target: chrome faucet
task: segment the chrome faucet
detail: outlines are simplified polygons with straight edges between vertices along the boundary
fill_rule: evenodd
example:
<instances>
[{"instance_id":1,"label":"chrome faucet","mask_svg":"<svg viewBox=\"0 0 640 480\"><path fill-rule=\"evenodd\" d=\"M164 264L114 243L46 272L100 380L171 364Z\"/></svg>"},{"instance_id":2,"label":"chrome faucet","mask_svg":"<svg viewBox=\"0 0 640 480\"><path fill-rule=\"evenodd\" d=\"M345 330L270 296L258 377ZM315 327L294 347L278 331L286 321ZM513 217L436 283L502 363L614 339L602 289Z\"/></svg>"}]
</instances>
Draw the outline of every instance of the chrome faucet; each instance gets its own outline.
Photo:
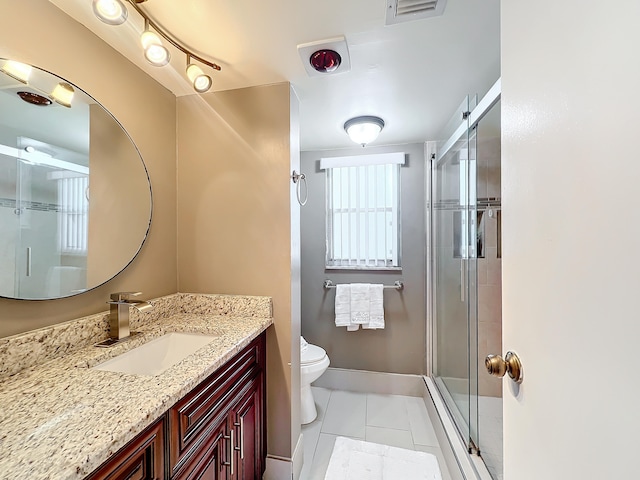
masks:
<instances>
[{"instance_id":1,"label":"chrome faucet","mask_svg":"<svg viewBox=\"0 0 640 480\"><path fill-rule=\"evenodd\" d=\"M130 329L129 310L131 306L142 312L152 309L152 305L145 301L132 301L129 297L141 295L141 292L118 292L110 295L111 300L106 303L110 304L110 340L119 341L128 338L131 334Z\"/></svg>"}]
</instances>

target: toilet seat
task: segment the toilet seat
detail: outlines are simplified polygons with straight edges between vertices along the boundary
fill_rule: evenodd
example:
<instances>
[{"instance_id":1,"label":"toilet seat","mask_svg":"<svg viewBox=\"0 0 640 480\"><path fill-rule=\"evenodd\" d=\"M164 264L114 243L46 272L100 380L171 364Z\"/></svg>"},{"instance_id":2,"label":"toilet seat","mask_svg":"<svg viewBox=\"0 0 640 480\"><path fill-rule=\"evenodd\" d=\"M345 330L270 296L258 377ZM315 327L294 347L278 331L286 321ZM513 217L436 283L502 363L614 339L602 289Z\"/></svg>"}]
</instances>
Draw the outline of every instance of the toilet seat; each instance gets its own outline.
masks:
<instances>
[{"instance_id":1,"label":"toilet seat","mask_svg":"<svg viewBox=\"0 0 640 480\"><path fill-rule=\"evenodd\" d=\"M309 343L305 349L301 350L301 364L302 366L311 364L316 363L322 360L326 357L326 351L320 347Z\"/></svg>"}]
</instances>

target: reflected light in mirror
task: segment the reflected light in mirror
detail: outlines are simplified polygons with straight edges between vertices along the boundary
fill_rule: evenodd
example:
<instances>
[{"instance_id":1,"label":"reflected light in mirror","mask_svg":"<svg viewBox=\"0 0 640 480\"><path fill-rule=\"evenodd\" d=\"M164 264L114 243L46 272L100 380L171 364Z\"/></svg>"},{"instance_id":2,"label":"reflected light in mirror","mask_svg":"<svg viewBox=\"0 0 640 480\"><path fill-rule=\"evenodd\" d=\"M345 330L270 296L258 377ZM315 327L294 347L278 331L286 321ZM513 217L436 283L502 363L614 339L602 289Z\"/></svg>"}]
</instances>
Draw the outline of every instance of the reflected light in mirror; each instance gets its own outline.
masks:
<instances>
[{"instance_id":1,"label":"reflected light in mirror","mask_svg":"<svg viewBox=\"0 0 640 480\"><path fill-rule=\"evenodd\" d=\"M101 20L101 21L110 25L119 25L124 23L128 16L128 12L123 3L119 0L93 0L92 5L93 11L97 18Z\"/></svg>"},{"instance_id":2,"label":"reflected light in mirror","mask_svg":"<svg viewBox=\"0 0 640 480\"><path fill-rule=\"evenodd\" d=\"M51 94L52 99L58 103L66 107L71 107L71 103L73 99L74 95L74 90L72 86L68 83L64 82L59 82L56 86Z\"/></svg>"},{"instance_id":3,"label":"reflected light in mirror","mask_svg":"<svg viewBox=\"0 0 640 480\"><path fill-rule=\"evenodd\" d=\"M11 77L25 84L27 84L32 70L32 66L15 61L11 60L7 60L1 69L5 73Z\"/></svg>"}]
</instances>

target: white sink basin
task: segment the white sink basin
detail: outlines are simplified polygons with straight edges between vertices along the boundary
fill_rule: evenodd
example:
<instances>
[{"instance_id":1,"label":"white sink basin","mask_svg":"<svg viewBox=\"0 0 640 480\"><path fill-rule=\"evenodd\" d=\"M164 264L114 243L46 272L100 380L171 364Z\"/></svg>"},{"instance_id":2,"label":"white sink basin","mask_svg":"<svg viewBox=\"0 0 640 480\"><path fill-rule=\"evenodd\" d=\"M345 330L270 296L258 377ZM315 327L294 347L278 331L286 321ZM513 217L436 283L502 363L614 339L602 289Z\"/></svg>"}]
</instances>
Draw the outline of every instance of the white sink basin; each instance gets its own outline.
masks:
<instances>
[{"instance_id":1,"label":"white sink basin","mask_svg":"<svg viewBox=\"0 0 640 480\"><path fill-rule=\"evenodd\" d=\"M107 371L153 376L159 374L171 367L217 338L215 335L209 335L186 333L170 333L153 340L93 367L93 369Z\"/></svg>"}]
</instances>

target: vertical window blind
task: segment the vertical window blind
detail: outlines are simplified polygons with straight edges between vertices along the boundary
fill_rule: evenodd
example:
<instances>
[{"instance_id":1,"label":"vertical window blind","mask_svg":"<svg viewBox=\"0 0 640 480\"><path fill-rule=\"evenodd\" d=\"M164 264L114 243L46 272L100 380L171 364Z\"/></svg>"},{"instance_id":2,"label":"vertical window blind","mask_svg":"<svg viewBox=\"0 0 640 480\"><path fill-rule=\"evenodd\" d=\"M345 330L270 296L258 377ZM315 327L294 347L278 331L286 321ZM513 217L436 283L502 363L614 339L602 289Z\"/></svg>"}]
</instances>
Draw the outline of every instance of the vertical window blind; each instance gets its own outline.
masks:
<instances>
[{"instance_id":1,"label":"vertical window blind","mask_svg":"<svg viewBox=\"0 0 640 480\"><path fill-rule=\"evenodd\" d=\"M89 177L81 175L79 176L66 176L57 179L58 185L58 203L60 207L58 218L58 230L59 252L62 254L86 254L87 250L88 236L88 205L87 192Z\"/></svg>"},{"instance_id":2,"label":"vertical window blind","mask_svg":"<svg viewBox=\"0 0 640 480\"><path fill-rule=\"evenodd\" d=\"M404 153L387 154L329 158L321 160L321 168L326 170L327 189L326 194L326 267L331 268L371 269L400 266L399 237L399 192L400 188L399 173L400 165L404 163Z\"/></svg>"}]
</instances>

